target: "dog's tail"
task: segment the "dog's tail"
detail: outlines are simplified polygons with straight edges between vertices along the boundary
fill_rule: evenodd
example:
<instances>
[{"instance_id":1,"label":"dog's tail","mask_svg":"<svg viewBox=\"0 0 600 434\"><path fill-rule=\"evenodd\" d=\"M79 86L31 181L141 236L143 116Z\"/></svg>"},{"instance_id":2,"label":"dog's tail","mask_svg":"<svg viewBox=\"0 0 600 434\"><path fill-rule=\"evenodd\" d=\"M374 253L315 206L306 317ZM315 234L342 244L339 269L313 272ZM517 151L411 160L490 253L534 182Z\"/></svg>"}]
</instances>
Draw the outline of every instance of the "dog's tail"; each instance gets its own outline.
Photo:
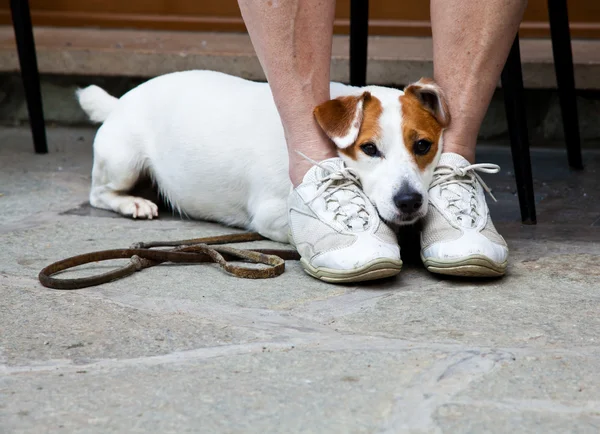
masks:
<instances>
[{"instance_id":1,"label":"dog's tail","mask_svg":"<svg viewBox=\"0 0 600 434\"><path fill-rule=\"evenodd\" d=\"M112 96L101 88L95 85L91 85L83 89L79 89L75 92L80 105L89 117L92 122L100 123L105 121L116 106L119 100L118 98Z\"/></svg>"}]
</instances>

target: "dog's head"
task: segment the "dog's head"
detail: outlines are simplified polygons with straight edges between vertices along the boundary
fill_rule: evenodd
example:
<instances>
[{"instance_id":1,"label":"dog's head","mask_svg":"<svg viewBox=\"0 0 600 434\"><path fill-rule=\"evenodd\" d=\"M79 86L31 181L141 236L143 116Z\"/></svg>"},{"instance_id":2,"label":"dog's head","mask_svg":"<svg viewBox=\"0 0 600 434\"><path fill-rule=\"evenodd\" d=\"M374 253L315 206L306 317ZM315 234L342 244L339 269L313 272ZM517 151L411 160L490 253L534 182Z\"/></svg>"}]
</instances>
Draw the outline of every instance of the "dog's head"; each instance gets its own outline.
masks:
<instances>
[{"instance_id":1,"label":"dog's head","mask_svg":"<svg viewBox=\"0 0 600 434\"><path fill-rule=\"evenodd\" d=\"M315 117L320 126L337 147L347 166L356 170L360 177L364 191L378 210L381 217L389 223L410 224L427 214L428 188L442 149L442 131L450 124L450 115L443 93L437 84L429 79L422 79L406 87L403 92L395 89L374 86L358 89L356 94L335 98L316 107L314 111Z\"/></svg>"}]
</instances>

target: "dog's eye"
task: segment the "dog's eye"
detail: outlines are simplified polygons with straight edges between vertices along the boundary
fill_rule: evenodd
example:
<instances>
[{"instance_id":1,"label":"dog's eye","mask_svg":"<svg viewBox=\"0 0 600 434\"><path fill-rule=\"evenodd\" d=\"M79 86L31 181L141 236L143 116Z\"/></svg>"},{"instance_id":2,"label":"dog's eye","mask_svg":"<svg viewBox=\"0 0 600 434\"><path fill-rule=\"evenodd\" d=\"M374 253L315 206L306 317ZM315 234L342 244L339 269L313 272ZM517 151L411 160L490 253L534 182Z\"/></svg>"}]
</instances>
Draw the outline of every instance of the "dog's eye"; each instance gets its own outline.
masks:
<instances>
[{"instance_id":1,"label":"dog's eye","mask_svg":"<svg viewBox=\"0 0 600 434\"><path fill-rule=\"evenodd\" d=\"M431 142L427 140L421 139L414 143L413 149L415 154L420 155L424 155L428 153L430 151L432 144Z\"/></svg>"},{"instance_id":2,"label":"dog's eye","mask_svg":"<svg viewBox=\"0 0 600 434\"><path fill-rule=\"evenodd\" d=\"M377 147L377 146L372 143L368 143L362 144L360 147L363 152L367 155L371 157L377 157L381 155Z\"/></svg>"}]
</instances>

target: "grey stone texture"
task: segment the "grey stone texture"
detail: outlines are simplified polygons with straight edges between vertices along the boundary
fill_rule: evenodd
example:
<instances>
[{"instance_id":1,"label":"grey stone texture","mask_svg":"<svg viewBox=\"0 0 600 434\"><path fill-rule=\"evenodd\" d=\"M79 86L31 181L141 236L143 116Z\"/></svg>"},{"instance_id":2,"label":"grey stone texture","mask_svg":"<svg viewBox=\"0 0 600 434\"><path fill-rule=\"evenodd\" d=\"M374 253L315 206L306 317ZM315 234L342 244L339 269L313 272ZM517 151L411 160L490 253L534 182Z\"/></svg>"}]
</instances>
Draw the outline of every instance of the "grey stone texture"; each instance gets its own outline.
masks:
<instances>
[{"instance_id":1,"label":"grey stone texture","mask_svg":"<svg viewBox=\"0 0 600 434\"><path fill-rule=\"evenodd\" d=\"M288 261L284 275L271 280L239 280L210 265L161 265L99 287L59 292L42 287L36 279L40 269L51 262L80 253L127 246L136 241L182 239L237 231L214 223L185 221L165 210L157 221L135 221L90 208L87 204L94 129L49 127L50 154L34 155L28 129L2 127L0 139L0 433L80 432L325 433L597 433L600 426L600 285L600 206L598 182L599 151L586 150L584 158L587 168L581 174L569 171L563 151L539 149L533 151L538 217L537 226L521 226L508 147L482 144L477 159L502 165L502 173L485 177L499 201L489 203L496 224L511 248L509 274L501 280L475 280L437 277L428 273L415 258L419 250L409 229L404 233L402 247L407 266L397 278L361 285L328 285L307 276L296 262ZM72 276L104 271L113 263L84 266ZM267 241L251 244L282 246Z\"/></svg>"}]
</instances>

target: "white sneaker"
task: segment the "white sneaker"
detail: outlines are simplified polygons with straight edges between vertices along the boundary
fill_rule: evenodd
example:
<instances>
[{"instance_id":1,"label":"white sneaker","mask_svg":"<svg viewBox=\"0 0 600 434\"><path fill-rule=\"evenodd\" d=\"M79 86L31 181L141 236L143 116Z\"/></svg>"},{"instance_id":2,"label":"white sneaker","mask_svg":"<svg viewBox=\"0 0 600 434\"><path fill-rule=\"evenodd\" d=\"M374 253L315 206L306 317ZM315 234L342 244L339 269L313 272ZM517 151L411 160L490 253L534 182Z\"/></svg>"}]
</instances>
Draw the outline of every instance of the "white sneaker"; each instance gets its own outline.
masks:
<instances>
[{"instance_id":1,"label":"white sneaker","mask_svg":"<svg viewBox=\"0 0 600 434\"><path fill-rule=\"evenodd\" d=\"M421 259L428 270L435 273L462 276L502 276L507 269L508 248L504 239L497 232L491 220L485 198L485 192L491 193L476 171L487 173L498 173L499 166L491 164L471 164L460 155L452 153L443 153L433 176L429 191L430 207L424 220L421 236Z\"/></svg>"},{"instance_id":2,"label":"white sneaker","mask_svg":"<svg viewBox=\"0 0 600 434\"><path fill-rule=\"evenodd\" d=\"M376 210L362 190L356 173L345 165L340 158L332 158L318 163L309 170L300 185L291 192L288 202L288 215L290 231L290 241L297 249L301 257L301 263L307 273L321 280L334 283L366 281L397 275L401 270L400 250L395 233L381 220Z\"/></svg>"}]
</instances>

